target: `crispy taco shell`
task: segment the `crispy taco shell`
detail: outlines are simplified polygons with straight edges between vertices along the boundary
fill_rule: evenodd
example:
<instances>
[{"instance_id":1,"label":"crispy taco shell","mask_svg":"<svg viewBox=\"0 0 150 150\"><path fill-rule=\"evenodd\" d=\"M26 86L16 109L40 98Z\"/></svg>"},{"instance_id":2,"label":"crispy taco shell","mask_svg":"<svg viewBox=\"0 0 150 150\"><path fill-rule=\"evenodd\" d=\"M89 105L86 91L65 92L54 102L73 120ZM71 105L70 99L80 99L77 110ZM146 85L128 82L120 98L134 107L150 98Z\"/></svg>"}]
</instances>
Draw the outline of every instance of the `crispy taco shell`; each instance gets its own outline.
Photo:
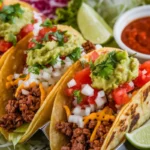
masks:
<instances>
[{"instance_id":1,"label":"crispy taco shell","mask_svg":"<svg viewBox=\"0 0 150 150\"><path fill-rule=\"evenodd\" d=\"M150 83L148 83L145 85L133 95L130 102L123 106L123 107L117 116L110 130L109 131L101 149L102 150L108 150L115 149L125 138L125 133L130 132L135 129L138 128L146 122L150 117L150 111L149 113L150 105ZM74 64L66 74L65 78L62 82L58 92L56 96L52 111L50 128L49 132L50 138L50 142L51 150L60 150L62 146L63 146L69 142L69 139L55 128L56 124L57 123L61 121L67 121L67 118L65 110L63 107L65 105L69 106L70 109L71 107L71 101L64 93L64 89L67 88L67 84L72 78L74 74L78 71L82 69L82 65L81 65L80 61L79 61ZM99 54L109 52L114 50L118 50L120 49L108 48L103 48L99 50L96 50ZM90 54L87 54L85 57L88 59Z\"/></svg>"},{"instance_id":2,"label":"crispy taco shell","mask_svg":"<svg viewBox=\"0 0 150 150\"><path fill-rule=\"evenodd\" d=\"M24 53L27 48L27 46L26 42L22 42L25 41L28 41L32 36L30 33L28 36L27 35L21 43L20 41L13 50L12 48L11 50L8 54L5 62L1 70L0 77L0 107L1 105L0 113L0 117L5 114L5 107L9 99L13 98L14 93L12 93L11 89L7 89L6 86L6 77L10 75L16 73L14 72L20 73L24 67L25 63L24 58ZM43 125L48 121L49 121L53 105L53 101L56 93L58 89L60 84L61 84L65 77L66 76L62 76L61 80L57 82L57 83L49 94L44 101L42 105L36 113L34 117L27 130L20 141L21 142L23 142L30 138L36 130ZM66 31L66 30L73 34L79 38L83 39L81 35L75 30L71 27L62 25L59 25L56 27L62 31ZM3 135L4 135L6 139L8 139L9 133L5 130L1 128L0 130Z\"/></svg>"},{"instance_id":3,"label":"crispy taco shell","mask_svg":"<svg viewBox=\"0 0 150 150\"><path fill-rule=\"evenodd\" d=\"M38 12L38 10L34 8L29 4L28 3L17 0L4 0L3 3L3 5L10 5L18 3L25 7L27 7L34 11ZM6 60L9 53L8 51L15 48L16 47L18 46L17 45L21 45L20 42L23 42L21 43L25 42L27 45L27 41L25 41L26 38L25 37L19 41L16 45L16 46L12 46L12 47L5 52L1 57L0 55L0 70L3 65L5 61Z\"/></svg>"}]
</instances>

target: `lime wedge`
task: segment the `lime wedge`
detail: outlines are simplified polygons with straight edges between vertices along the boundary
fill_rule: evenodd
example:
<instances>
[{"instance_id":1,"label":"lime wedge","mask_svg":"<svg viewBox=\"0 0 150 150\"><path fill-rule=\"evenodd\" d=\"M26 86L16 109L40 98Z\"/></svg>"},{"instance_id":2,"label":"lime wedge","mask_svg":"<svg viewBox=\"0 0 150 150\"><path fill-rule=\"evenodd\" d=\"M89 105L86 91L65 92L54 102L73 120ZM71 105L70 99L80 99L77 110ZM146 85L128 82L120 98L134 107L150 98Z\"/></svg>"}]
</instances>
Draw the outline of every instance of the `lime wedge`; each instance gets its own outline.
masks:
<instances>
[{"instance_id":1,"label":"lime wedge","mask_svg":"<svg viewBox=\"0 0 150 150\"><path fill-rule=\"evenodd\" d=\"M126 137L130 143L134 145L135 147L141 150L144 149L142 150L146 149L150 150L150 122L148 122L148 123L141 127L131 133L127 133L126 136Z\"/></svg>"},{"instance_id":2,"label":"lime wedge","mask_svg":"<svg viewBox=\"0 0 150 150\"><path fill-rule=\"evenodd\" d=\"M102 44L107 42L112 36L112 30L99 14L92 8L86 4L84 3L83 3L78 12L77 16L77 20L79 28L81 32L86 40L89 40L95 44Z\"/></svg>"}]
</instances>

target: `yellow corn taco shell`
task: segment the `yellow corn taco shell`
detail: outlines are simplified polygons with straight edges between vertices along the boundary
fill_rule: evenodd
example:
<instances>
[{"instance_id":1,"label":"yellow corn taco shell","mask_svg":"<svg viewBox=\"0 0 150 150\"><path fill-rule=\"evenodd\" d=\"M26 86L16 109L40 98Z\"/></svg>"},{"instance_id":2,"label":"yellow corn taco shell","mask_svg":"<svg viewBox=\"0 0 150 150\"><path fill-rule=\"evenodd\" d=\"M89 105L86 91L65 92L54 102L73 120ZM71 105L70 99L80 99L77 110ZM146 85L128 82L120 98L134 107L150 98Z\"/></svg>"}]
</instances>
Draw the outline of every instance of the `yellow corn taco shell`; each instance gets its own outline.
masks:
<instances>
[{"instance_id":1,"label":"yellow corn taco shell","mask_svg":"<svg viewBox=\"0 0 150 150\"><path fill-rule=\"evenodd\" d=\"M26 7L30 8L33 12L34 11L38 12L38 10L34 8L29 4L28 3L17 0L4 0L3 3L4 7L6 5L10 5L18 3L23 6ZM14 46L13 46L5 52L1 57L0 55L0 70L1 68L4 63L4 62L6 59L8 55L9 51L10 50L16 47ZM16 45L17 48L17 44L20 45L21 45L20 42L25 42L27 44L28 41L25 41L26 38L25 37L19 41Z\"/></svg>"},{"instance_id":2,"label":"yellow corn taco shell","mask_svg":"<svg viewBox=\"0 0 150 150\"><path fill-rule=\"evenodd\" d=\"M130 132L135 129L138 128L146 122L150 117L150 111L149 113L150 105L150 83L147 83L132 96L130 102L123 106L123 107L117 116L112 126L107 135L101 148L101 150L111 150L116 148L125 138L125 133ZM62 146L63 146L68 143L70 139L69 139L64 135L57 130L56 129L56 123L60 122L61 121L67 121L66 111L65 110L63 106L66 105L70 108L71 104L71 100L69 100L69 97L64 94L64 89L68 88L67 87L67 84L72 78L74 74L78 71L82 69L82 65L81 64L78 60L66 74L66 76L64 80L62 80L61 87L60 85L59 90L55 98L51 117L51 121L49 133L50 137L50 144L51 150L60 150ZM103 48L99 50L95 50L100 54L105 53L116 50L118 51L120 49L108 48ZM88 61L90 53L83 57L85 57Z\"/></svg>"},{"instance_id":3,"label":"yellow corn taco shell","mask_svg":"<svg viewBox=\"0 0 150 150\"><path fill-rule=\"evenodd\" d=\"M15 73L16 71L17 73L21 72L25 64L24 60L24 53L27 48L27 44L24 42L19 42L18 45L8 53L7 58L3 66L2 67L0 74L0 105L1 107L0 112L0 116L1 118L4 113L5 115L5 107L9 99L13 98L14 93L9 89L6 88L6 78L7 76ZM66 76L62 76L62 77L57 83L46 98L43 103L39 109L36 113L32 121L24 134L19 142L23 142L30 138L36 130L47 122L50 118L53 105L53 101L57 91L58 90L60 85L64 79L65 77ZM81 35L75 30L71 27L62 25L57 25L57 28L62 31L66 31L66 30L73 34L73 35L78 37L80 40L80 38L84 41ZM2 127L0 130L7 140L9 140L9 133L5 130ZM24 40L26 41L28 37L31 37L28 35Z\"/></svg>"}]
</instances>

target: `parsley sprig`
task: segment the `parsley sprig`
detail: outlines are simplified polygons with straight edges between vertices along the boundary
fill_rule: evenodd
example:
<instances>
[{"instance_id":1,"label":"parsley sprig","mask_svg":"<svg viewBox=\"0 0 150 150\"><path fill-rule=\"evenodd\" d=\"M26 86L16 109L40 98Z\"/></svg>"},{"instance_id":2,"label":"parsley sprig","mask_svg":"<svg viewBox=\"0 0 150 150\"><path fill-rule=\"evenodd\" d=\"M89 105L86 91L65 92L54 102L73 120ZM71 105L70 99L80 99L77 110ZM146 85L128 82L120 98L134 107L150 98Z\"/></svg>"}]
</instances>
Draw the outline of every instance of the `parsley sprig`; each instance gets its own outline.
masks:
<instances>
[{"instance_id":1,"label":"parsley sprig","mask_svg":"<svg viewBox=\"0 0 150 150\"><path fill-rule=\"evenodd\" d=\"M52 21L51 23L50 19L46 19L41 25L41 26L46 27L52 27Z\"/></svg>"},{"instance_id":2,"label":"parsley sprig","mask_svg":"<svg viewBox=\"0 0 150 150\"><path fill-rule=\"evenodd\" d=\"M63 46L64 44L64 39L65 33L68 31L59 31L59 30L55 32L50 32L46 33L43 39L43 41L47 42L48 40L49 42L49 36L53 36L57 39L55 40L58 41L58 46Z\"/></svg>"},{"instance_id":3,"label":"parsley sprig","mask_svg":"<svg viewBox=\"0 0 150 150\"><path fill-rule=\"evenodd\" d=\"M108 78L112 75L115 68L118 62L117 58L116 57L116 53L117 52L114 51L110 52L105 60L99 64L95 65L91 62L90 63L90 67L92 71L92 74L95 76L99 76L106 79L110 79Z\"/></svg>"},{"instance_id":4,"label":"parsley sprig","mask_svg":"<svg viewBox=\"0 0 150 150\"><path fill-rule=\"evenodd\" d=\"M78 98L77 99L77 103L80 104L82 99L81 97L81 93L80 90L75 90L73 93L74 97Z\"/></svg>"},{"instance_id":5,"label":"parsley sprig","mask_svg":"<svg viewBox=\"0 0 150 150\"><path fill-rule=\"evenodd\" d=\"M15 5L4 6L2 10L0 12L0 20L1 20L5 22L15 23L14 20L15 16L16 17L20 18L24 12L25 11L21 8L20 4L13 4Z\"/></svg>"},{"instance_id":6,"label":"parsley sprig","mask_svg":"<svg viewBox=\"0 0 150 150\"><path fill-rule=\"evenodd\" d=\"M76 47L70 55L68 55L69 58L75 62L76 61L81 57L81 49L82 48L78 47L77 48Z\"/></svg>"}]
</instances>

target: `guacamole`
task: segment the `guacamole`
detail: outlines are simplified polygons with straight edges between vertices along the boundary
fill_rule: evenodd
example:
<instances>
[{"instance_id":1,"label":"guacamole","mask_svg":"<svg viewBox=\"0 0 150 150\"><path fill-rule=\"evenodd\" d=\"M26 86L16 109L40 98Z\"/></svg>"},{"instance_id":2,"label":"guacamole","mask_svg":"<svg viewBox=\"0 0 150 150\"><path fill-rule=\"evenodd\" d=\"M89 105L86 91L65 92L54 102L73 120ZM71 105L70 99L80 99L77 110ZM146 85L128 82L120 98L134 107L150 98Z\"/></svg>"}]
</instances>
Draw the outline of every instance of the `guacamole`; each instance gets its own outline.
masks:
<instances>
[{"instance_id":1,"label":"guacamole","mask_svg":"<svg viewBox=\"0 0 150 150\"><path fill-rule=\"evenodd\" d=\"M5 41L10 41L10 34L17 35L24 26L31 23L33 19L33 14L32 10L28 9L30 8L22 7L21 5L21 10L22 8L23 12L20 16L21 17L14 16L13 21L14 22L3 21L5 20L0 19L0 37L3 37Z\"/></svg>"},{"instance_id":2,"label":"guacamole","mask_svg":"<svg viewBox=\"0 0 150 150\"><path fill-rule=\"evenodd\" d=\"M68 40L63 46L60 46L58 42L53 40L54 41L50 41L42 43L43 45L44 46L40 49L29 50L27 56L27 65L31 66L35 64L43 65L47 65L52 59L59 55L62 56L66 56L72 53L75 48L77 47L81 47L81 46L84 41L84 39L82 37L76 36L71 33L68 31L64 34L67 34Z\"/></svg>"},{"instance_id":3,"label":"guacamole","mask_svg":"<svg viewBox=\"0 0 150 150\"><path fill-rule=\"evenodd\" d=\"M124 83L129 82L136 78L138 76L139 64L138 60L136 58L130 57L129 57L127 52L125 51L113 51L113 52L102 54L99 57L94 63L92 69L91 75L92 81L92 85L93 87L98 89L102 89L107 92L109 92L113 89L117 88L120 85Z\"/></svg>"}]
</instances>

